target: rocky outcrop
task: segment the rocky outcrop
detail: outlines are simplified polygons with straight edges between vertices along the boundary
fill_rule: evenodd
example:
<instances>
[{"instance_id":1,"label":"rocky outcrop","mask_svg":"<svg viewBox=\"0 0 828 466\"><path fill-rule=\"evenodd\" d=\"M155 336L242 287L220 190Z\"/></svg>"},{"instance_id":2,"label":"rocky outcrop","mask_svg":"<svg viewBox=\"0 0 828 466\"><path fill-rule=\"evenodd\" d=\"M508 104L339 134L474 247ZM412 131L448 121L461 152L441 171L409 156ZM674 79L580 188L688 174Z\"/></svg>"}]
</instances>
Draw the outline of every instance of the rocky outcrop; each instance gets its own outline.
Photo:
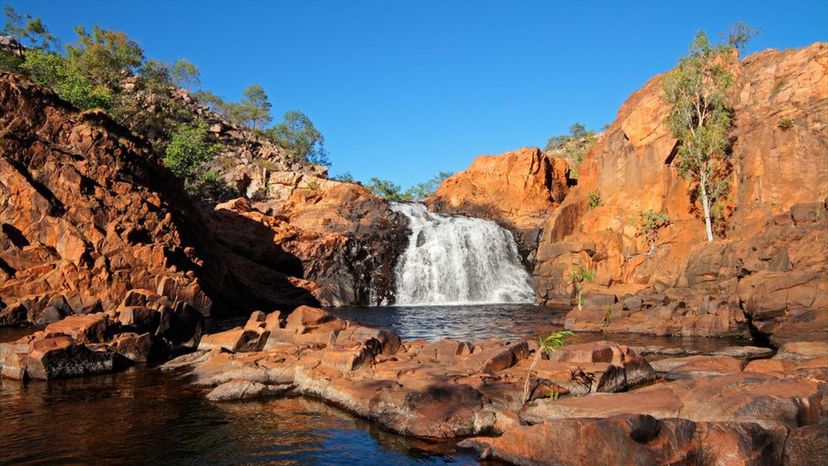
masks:
<instances>
[{"instance_id":1,"label":"rocky outcrop","mask_svg":"<svg viewBox=\"0 0 828 466\"><path fill-rule=\"evenodd\" d=\"M208 217L220 244L257 264L280 270L292 277L312 282L307 287L320 302L329 305L393 303L395 287L394 266L398 257L407 244L408 236L405 217L390 210L388 203L377 198L361 185L323 180L314 186L298 188L283 200L274 199L253 203L243 198L217 205ZM245 225L257 225L254 236Z\"/></svg>"},{"instance_id":2,"label":"rocky outcrop","mask_svg":"<svg viewBox=\"0 0 828 466\"><path fill-rule=\"evenodd\" d=\"M2 74L0 78L0 194L0 323L7 325L26 322L46 324L70 314L96 312L113 308L122 302L130 291L138 289L171 302L187 302L206 315L210 314L213 302L199 277L203 259L186 240L168 198L159 187L172 180L143 157L141 146L103 114L96 112L76 113L48 91L14 75Z\"/></svg>"},{"instance_id":3,"label":"rocky outcrop","mask_svg":"<svg viewBox=\"0 0 828 466\"><path fill-rule=\"evenodd\" d=\"M133 363L164 359L172 355L193 350L198 346L202 335L204 318L196 308L182 301L174 305L168 298L132 290L117 308L101 312L71 315L48 325L43 329L13 342L0 343L0 375L18 380L63 378L109 372Z\"/></svg>"},{"instance_id":4,"label":"rocky outcrop","mask_svg":"<svg viewBox=\"0 0 828 466\"><path fill-rule=\"evenodd\" d=\"M405 218L391 211L387 202L376 197L359 184L328 180L326 167L311 164L295 156L259 132L251 130L204 105L183 89L169 89L165 100L143 89L139 77L130 77L124 83L125 90L140 103L141 113L153 115L156 120L180 114L190 124L196 119L205 122L212 139L219 144L218 152L205 168L217 174L220 187L208 193L220 205L204 204L201 213L217 241L216 247L239 268L257 271L239 277L246 287L258 294L257 300L263 303L252 308L267 307L269 302L287 309L295 298L289 296L285 304L284 292L268 293L268 282L279 279L272 271L288 276L290 282L309 290L320 303L327 305L393 303L395 261L407 241ZM134 129L151 140L167 139L170 125L138 125ZM168 101L184 110L176 113L160 104L159 100ZM311 304L307 299L299 303Z\"/></svg>"},{"instance_id":5,"label":"rocky outcrop","mask_svg":"<svg viewBox=\"0 0 828 466\"><path fill-rule=\"evenodd\" d=\"M706 244L690 186L679 174L673 162L676 142L663 122L670 108L662 97L661 76L655 77L626 101L614 121L580 167L578 184L544 225L534 271L538 300L547 303L570 301L574 295L570 272L579 266L598 271L594 282L585 284L587 299L583 311L573 311L567 325L576 329L715 336L752 334L778 344L800 335L813 339L827 338L828 237L826 201L828 183L828 44L818 43L801 50L762 52L730 65L736 79L732 99L734 111L733 184L725 206L726 222L721 226L717 242ZM669 215L669 225L659 230L653 248L638 226L639 214L649 209ZM603 205L589 207L589 195L598 196ZM612 317L609 325L602 321L609 311ZM589 295L602 297L591 304Z\"/></svg>"},{"instance_id":6,"label":"rocky outcrop","mask_svg":"<svg viewBox=\"0 0 828 466\"><path fill-rule=\"evenodd\" d=\"M535 148L529 147L495 156L478 156L467 170L458 173L445 180L433 195L425 201L431 210L439 212L485 218L496 222L513 232L524 257L532 253L537 247L540 229L550 214L564 199L572 182L569 178L569 167L564 159L555 159Z\"/></svg>"},{"instance_id":7,"label":"rocky outcrop","mask_svg":"<svg viewBox=\"0 0 828 466\"><path fill-rule=\"evenodd\" d=\"M78 113L50 92L16 75L0 75L0 157L0 325L38 324L45 325L69 315L114 310L132 290L141 290L151 301L174 307L179 302L191 304L206 316L249 312L255 309L277 307L287 311L301 304L352 304L393 300L393 264L407 237L403 219L359 185L326 180L310 166L292 174L292 185L278 197L263 198L254 204L245 198L217 206L195 203L183 193L182 184L158 164L149 146L98 111ZM242 137L232 132L227 138Z\"/></svg>"},{"instance_id":8,"label":"rocky outcrop","mask_svg":"<svg viewBox=\"0 0 828 466\"><path fill-rule=\"evenodd\" d=\"M750 359L770 356L759 348L728 348L713 356L691 356L682 361L650 362L626 346L604 341L566 346L537 362L530 380L529 403L522 404L523 388L537 346L533 342L477 341L401 341L394 333L360 326L314 308L300 307L285 318L279 313L254 313L244 326L203 338L200 351L166 363L165 370L187 372L194 384L210 388L207 398L218 402L274 396L308 396L321 399L400 434L434 440L485 434L462 441L460 447L477 449L483 458L495 458L517 464L564 464L605 463L609 457L625 464L693 463L702 461L744 464L806 464L820 455L807 448L824 444L824 399L828 378L828 357L824 345L791 342L772 359ZM684 368L684 377L656 379L655 365L662 374ZM749 366L764 361L781 363L767 371L748 370Z\"/></svg>"}]
</instances>

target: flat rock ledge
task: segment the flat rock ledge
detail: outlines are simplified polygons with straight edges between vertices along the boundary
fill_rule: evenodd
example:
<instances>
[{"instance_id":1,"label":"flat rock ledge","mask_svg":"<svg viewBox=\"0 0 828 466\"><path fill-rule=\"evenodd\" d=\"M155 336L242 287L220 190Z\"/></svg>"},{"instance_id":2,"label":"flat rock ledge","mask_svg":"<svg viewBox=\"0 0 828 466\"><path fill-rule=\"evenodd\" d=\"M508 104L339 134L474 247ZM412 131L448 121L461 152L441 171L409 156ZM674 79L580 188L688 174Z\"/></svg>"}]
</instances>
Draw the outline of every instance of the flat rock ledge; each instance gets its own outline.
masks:
<instances>
[{"instance_id":1,"label":"flat rock ledge","mask_svg":"<svg viewBox=\"0 0 828 466\"><path fill-rule=\"evenodd\" d=\"M538 346L533 342L491 339L474 342L444 340L429 342L418 340L402 341L393 332L364 327L338 318L322 310L304 306L289 314L255 312L244 326L202 337L198 350L168 362L161 368L187 377L192 384L210 388L207 398L216 401L233 401L270 396L305 396L318 398L402 435L434 440L463 438L458 447L476 449L482 458L494 458L516 464L745 464L826 464L827 413L828 345L789 343L774 355L757 349L663 359L652 364L629 347L606 341L566 346L537 362L529 384L529 402L522 403L525 379Z\"/></svg>"}]
</instances>

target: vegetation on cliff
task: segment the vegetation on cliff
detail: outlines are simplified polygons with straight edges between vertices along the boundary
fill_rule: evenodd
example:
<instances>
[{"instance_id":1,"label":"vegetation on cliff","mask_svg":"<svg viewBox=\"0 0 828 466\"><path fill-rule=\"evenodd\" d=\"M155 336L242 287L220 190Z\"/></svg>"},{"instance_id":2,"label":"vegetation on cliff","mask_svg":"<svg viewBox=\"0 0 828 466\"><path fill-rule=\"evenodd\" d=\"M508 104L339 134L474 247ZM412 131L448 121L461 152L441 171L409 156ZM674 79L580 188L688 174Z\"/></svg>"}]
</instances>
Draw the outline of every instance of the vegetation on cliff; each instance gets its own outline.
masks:
<instances>
[{"instance_id":1,"label":"vegetation on cliff","mask_svg":"<svg viewBox=\"0 0 828 466\"><path fill-rule=\"evenodd\" d=\"M585 126L578 122L574 122L569 129L569 134L553 136L548 141L544 150L564 159L569 163L570 169L570 176L574 179L578 179L578 167L584 159L587 153L597 140L596 133L591 130L587 130Z\"/></svg>"},{"instance_id":2,"label":"vegetation on cliff","mask_svg":"<svg viewBox=\"0 0 828 466\"><path fill-rule=\"evenodd\" d=\"M105 110L117 121L150 141L158 154L163 154L183 124L193 128L206 124L203 116L181 102L176 93L180 88L199 102L250 133L245 139L258 135L291 152L296 160L302 163L329 165L322 134L305 114L297 110L288 111L280 123L270 127L272 106L263 87L256 83L244 89L240 102L229 102L206 90L196 90L201 83L199 67L183 58L171 65L147 58L140 45L122 32L112 31L96 26L89 30L80 26L76 28L77 40L61 49L57 40L39 18L19 14L8 5L4 11L6 19L0 34L10 38L9 43L0 49L0 70L23 73L37 83L51 88L63 99L82 110L97 108ZM179 138L177 151L183 147L180 143L189 138ZM170 166L181 177L182 170ZM191 147L188 152L198 151L198 147ZM199 169L208 173L208 166ZM210 158L201 158L203 164Z\"/></svg>"},{"instance_id":3,"label":"vegetation on cliff","mask_svg":"<svg viewBox=\"0 0 828 466\"><path fill-rule=\"evenodd\" d=\"M677 68L668 74L663 83L665 97L672 107L666 122L671 132L679 141L677 149L677 166L681 174L695 184L702 207L707 240L713 242L713 226L716 204L729 190L732 169L730 161L732 115L733 111L727 102L729 90L733 84L734 76L725 66L732 60L732 47L742 45L749 37L749 33L740 29L727 45L712 45L704 32L699 32L691 45L689 54L681 59Z\"/></svg>"}]
</instances>

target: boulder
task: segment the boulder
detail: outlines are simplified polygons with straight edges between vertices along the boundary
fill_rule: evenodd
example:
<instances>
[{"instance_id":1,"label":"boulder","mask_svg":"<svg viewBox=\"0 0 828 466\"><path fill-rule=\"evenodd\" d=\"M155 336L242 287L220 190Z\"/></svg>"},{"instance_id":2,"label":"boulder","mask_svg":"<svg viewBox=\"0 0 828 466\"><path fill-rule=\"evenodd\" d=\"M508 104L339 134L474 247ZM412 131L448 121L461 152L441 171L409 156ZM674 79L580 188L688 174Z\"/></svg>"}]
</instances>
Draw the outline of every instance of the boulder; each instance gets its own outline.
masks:
<instances>
[{"instance_id":1,"label":"boulder","mask_svg":"<svg viewBox=\"0 0 828 466\"><path fill-rule=\"evenodd\" d=\"M27 363L26 375L31 378L44 380L58 378L73 377L113 371L114 354L110 352L94 351L66 336L54 336L52 337L38 338L31 342Z\"/></svg>"},{"instance_id":2,"label":"boulder","mask_svg":"<svg viewBox=\"0 0 828 466\"><path fill-rule=\"evenodd\" d=\"M561 419L530 426L517 426L507 430L502 436L494 438L480 437L463 440L458 447L476 449L481 455L481 459L493 458L520 465L538 465L545 464L566 465L601 464L645 465L662 464L695 464L701 462L712 464L781 464L786 434L784 428L765 429L756 424L694 422L682 419L659 419L646 415L627 414L600 419ZM573 446L588 446L579 449Z\"/></svg>"}]
</instances>

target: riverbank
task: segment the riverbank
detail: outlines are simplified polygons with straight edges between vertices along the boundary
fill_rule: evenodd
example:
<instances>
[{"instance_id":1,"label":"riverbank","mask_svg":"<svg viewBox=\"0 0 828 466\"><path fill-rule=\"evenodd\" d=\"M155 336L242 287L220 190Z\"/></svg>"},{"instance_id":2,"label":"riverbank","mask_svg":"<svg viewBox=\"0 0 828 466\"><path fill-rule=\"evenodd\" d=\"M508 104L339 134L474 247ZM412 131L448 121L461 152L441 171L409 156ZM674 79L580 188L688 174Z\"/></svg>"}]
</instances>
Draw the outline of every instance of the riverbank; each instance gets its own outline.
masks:
<instances>
[{"instance_id":1,"label":"riverbank","mask_svg":"<svg viewBox=\"0 0 828 466\"><path fill-rule=\"evenodd\" d=\"M828 391L828 347L822 343L790 343L777 353L758 347L728 347L709 354L690 355L656 347L640 348L653 363L626 345L602 341L565 346L538 362L529 383L529 402L523 405L524 382L537 348L533 341L482 340L473 343L455 340L401 340L392 332L364 327L337 318L321 310L301 306L284 320L273 314L252 316L245 326L205 337L199 351L164 364L165 369L188 376L193 385L209 388L207 398L216 401L246 400L265 397L298 395L323 400L393 432L414 438L441 440L471 437L459 445L478 450L482 458L494 457L517 464L570 463L603 457L610 452L598 449L589 452L561 448L550 459L547 444L564 428L570 445L585 445L597 438L610 439L640 464L665 463L703 457L714 461L729 458L735 447L740 458L754 458L761 464L809 464L825 450L806 447L825 435L823 399Z\"/></svg>"}]
</instances>

